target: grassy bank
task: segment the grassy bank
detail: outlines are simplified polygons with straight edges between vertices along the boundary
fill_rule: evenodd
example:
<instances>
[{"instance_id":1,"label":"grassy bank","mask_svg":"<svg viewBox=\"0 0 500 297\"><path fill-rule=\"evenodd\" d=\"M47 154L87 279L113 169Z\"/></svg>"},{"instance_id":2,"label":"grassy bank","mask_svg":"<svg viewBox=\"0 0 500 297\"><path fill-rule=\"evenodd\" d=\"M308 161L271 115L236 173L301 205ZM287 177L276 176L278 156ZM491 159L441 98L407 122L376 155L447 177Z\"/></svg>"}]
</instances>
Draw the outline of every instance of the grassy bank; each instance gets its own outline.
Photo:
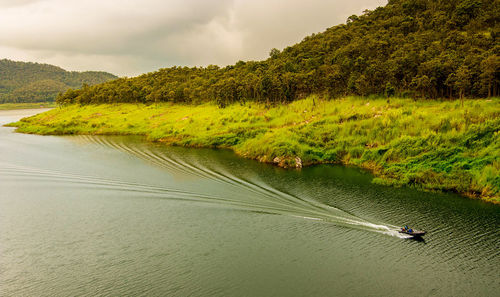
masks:
<instances>
[{"instance_id":1,"label":"grassy bank","mask_svg":"<svg viewBox=\"0 0 500 297\"><path fill-rule=\"evenodd\" d=\"M458 101L414 101L407 99L380 99L350 98L328 101L312 97L287 105L271 107L259 104L234 105L221 109L212 104L194 106L164 104L147 106L135 104L71 106L56 109L14 123L19 132L42 134L131 134L144 135L153 141L161 141L175 145L199 147L219 147L230 148L240 155L285 167L296 167L320 163L339 163L357 166L371 170L377 177L374 182L390 185L415 187L427 190L452 191L500 204L500 99L484 100L465 100L463 108Z\"/></svg>"},{"instance_id":2,"label":"grassy bank","mask_svg":"<svg viewBox=\"0 0 500 297\"><path fill-rule=\"evenodd\" d=\"M24 109L28 109L49 108L53 108L57 105L53 102L42 102L40 103L6 103L0 104L0 110L9 110Z\"/></svg>"}]
</instances>

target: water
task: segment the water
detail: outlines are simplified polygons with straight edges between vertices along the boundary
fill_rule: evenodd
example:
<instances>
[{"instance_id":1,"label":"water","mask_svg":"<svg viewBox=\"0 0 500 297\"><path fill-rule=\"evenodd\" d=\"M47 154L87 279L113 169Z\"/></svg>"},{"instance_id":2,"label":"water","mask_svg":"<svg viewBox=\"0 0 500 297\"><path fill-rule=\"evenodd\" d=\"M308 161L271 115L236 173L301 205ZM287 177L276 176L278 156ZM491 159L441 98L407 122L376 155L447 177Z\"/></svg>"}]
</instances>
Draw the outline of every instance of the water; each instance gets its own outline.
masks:
<instances>
[{"instance_id":1,"label":"water","mask_svg":"<svg viewBox=\"0 0 500 297\"><path fill-rule=\"evenodd\" d=\"M286 170L240 158L225 150L187 149L147 143L136 137L40 136L13 133L13 129L2 127L0 133L0 296L495 296L500 290L499 270L500 266L500 207L448 194L423 193L409 189L397 189L370 184L371 176L356 169L333 166L319 166L297 170ZM400 235L394 230L405 223L428 231L424 241L416 241ZM39 111L1 111L0 124L4 124Z\"/></svg>"}]
</instances>

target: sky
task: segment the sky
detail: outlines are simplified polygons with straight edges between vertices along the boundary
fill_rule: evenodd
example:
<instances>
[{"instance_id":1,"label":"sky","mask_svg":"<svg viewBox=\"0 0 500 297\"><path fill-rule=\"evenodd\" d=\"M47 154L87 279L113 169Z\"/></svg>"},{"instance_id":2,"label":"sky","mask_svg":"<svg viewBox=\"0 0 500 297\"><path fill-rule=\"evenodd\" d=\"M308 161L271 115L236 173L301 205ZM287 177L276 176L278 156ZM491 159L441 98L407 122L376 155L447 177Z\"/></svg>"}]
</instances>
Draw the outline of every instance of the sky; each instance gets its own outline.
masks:
<instances>
[{"instance_id":1,"label":"sky","mask_svg":"<svg viewBox=\"0 0 500 297\"><path fill-rule=\"evenodd\" d=\"M0 57L18 61L27 61L52 64L74 71L96 70L107 71L120 76L133 76L170 66L206 66L212 64L223 66L233 64L239 60L259 60L267 58L271 48L281 49L301 41L304 37L342 23L352 14L360 14L366 9L372 9L386 4L388 0L83 0L0 0Z\"/></svg>"}]
</instances>

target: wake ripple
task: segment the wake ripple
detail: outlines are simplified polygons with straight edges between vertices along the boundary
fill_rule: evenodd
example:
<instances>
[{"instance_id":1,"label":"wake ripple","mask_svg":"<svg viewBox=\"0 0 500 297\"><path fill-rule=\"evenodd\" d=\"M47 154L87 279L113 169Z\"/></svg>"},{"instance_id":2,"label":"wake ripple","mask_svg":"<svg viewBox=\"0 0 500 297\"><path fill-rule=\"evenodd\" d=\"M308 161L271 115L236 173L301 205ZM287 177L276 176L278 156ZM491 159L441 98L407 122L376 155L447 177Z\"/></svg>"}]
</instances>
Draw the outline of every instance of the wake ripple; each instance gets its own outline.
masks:
<instances>
[{"instance_id":1,"label":"wake ripple","mask_svg":"<svg viewBox=\"0 0 500 297\"><path fill-rule=\"evenodd\" d=\"M242 210L290 216L298 218L325 222L348 228L356 228L402 238L408 237L397 232L397 226L373 223L341 209L310 199L289 194L272 187L261 181L252 181L234 175L222 168L209 167L201 162L194 163L180 155L170 152L166 154L164 150L157 149L153 146L144 144L131 146L125 142L114 141L113 137L77 136L80 140L115 149L130 154L175 174L183 174L210 181L232 190L236 193L243 193L247 195L232 195L228 197L223 197L219 194L198 193L186 190L103 178L99 177L79 175L8 164L0 164L0 174L38 178L48 180L54 180L91 185L109 189L138 192L165 199L206 203Z\"/></svg>"}]
</instances>

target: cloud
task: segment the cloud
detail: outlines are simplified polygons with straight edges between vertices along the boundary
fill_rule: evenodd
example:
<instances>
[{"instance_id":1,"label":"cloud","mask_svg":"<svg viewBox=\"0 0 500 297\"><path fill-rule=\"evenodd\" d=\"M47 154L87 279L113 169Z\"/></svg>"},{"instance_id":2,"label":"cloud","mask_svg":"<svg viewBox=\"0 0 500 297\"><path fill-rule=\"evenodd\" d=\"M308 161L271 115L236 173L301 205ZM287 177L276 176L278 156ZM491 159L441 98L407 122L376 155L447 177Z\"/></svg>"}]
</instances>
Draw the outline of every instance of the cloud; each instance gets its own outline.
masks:
<instances>
[{"instance_id":1,"label":"cloud","mask_svg":"<svg viewBox=\"0 0 500 297\"><path fill-rule=\"evenodd\" d=\"M133 75L175 65L185 65L189 66L215 64L223 65L232 64L238 60L261 59L266 57L271 47L282 48L300 41L304 37L345 21L347 16L360 13L365 9L385 4L385 0L353 0L348 2L337 0L122 0L88 0L84 1L66 0L2 0L0 6L0 57L51 63L72 70L105 70L121 75Z\"/></svg>"},{"instance_id":2,"label":"cloud","mask_svg":"<svg viewBox=\"0 0 500 297\"><path fill-rule=\"evenodd\" d=\"M9 0L3 1L5 0L0 0L0 9L1 7L5 8L10 7L21 6L29 4L40 1L41 0Z\"/></svg>"}]
</instances>

